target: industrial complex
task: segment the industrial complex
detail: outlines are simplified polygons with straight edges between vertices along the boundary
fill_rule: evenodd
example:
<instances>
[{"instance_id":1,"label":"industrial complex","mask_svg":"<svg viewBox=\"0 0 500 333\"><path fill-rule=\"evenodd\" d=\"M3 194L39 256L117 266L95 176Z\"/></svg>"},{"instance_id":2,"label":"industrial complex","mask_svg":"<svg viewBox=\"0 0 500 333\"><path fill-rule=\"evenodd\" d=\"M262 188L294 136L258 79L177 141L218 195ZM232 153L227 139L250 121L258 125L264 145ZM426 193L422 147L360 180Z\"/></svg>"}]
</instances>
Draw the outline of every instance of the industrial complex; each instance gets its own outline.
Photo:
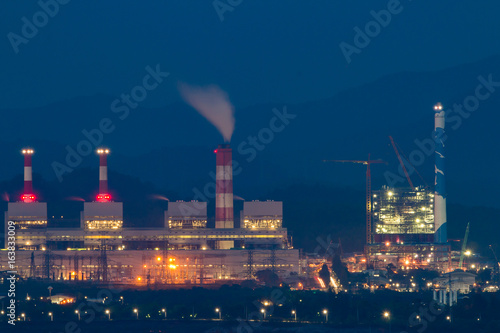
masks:
<instances>
[{"instance_id":1,"label":"industrial complex","mask_svg":"<svg viewBox=\"0 0 500 333\"><path fill-rule=\"evenodd\" d=\"M125 228L123 221L123 203L114 201L108 189L107 168L109 148L99 148L99 191L94 201L84 203L78 227L68 228L47 226L47 203L38 202L32 186L32 163L33 149L24 149L24 191L19 202L9 202L4 221L13 221L15 226L5 224L5 245L9 247L8 237L15 232L17 273L24 278L38 278L58 280L127 283L138 285L167 284L209 284L227 280L240 280L255 279L258 272L268 270L293 287L298 288L302 286L300 278L309 278L321 287L328 287L328 282L318 278L318 273L322 266L333 258L316 254L310 254L294 249L283 220L283 203L276 201L244 201L239 220L235 221L233 190L232 150L229 144L222 144L215 150L216 163L215 228L207 228L207 202L193 201L169 202L161 228ZM435 116L435 176L434 191L427 186L414 186L408 176L409 187L383 187L372 192L370 164L384 162L379 160L353 161L333 161L359 163L367 166L366 193L366 245L363 253L342 255L342 260L350 272L368 272L372 275L391 266L395 269L409 270L419 268L430 269L444 273L462 266L463 252L458 266L447 240L444 137L444 112L441 103L434 106ZM6 256L8 252L5 248L0 253L0 271L8 271ZM336 275L332 271L329 285L340 288ZM396 146L391 138L395 150L401 162Z\"/></svg>"},{"instance_id":2,"label":"industrial complex","mask_svg":"<svg viewBox=\"0 0 500 333\"><path fill-rule=\"evenodd\" d=\"M123 228L123 203L113 201L108 189L107 174L107 158L110 151L106 148L96 150L100 160L99 173L99 193L94 202L85 202L78 228L53 228L47 226L47 203L38 202L33 194L31 160L34 151L30 149L22 150L25 158L24 176L24 193L19 202L10 202L5 217L5 221L15 221L16 253L16 262L20 276L64 280L82 280L128 282L136 284L165 283L194 284L213 283L217 280L238 280L253 279L257 271L270 270L284 279L298 275L300 271L299 250L293 249L288 237L287 229L283 227L283 206L281 202L267 201L244 202L239 229L235 227L233 203L232 151L229 145L220 145L216 151L216 207L215 228L207 228L207 202L190 201L169 202L162 228ZM0 251L2 257L0 271L7 271L6 251ZM8 247L9 228L5 223L5 243Z\"/></svg>"}]
</instances>

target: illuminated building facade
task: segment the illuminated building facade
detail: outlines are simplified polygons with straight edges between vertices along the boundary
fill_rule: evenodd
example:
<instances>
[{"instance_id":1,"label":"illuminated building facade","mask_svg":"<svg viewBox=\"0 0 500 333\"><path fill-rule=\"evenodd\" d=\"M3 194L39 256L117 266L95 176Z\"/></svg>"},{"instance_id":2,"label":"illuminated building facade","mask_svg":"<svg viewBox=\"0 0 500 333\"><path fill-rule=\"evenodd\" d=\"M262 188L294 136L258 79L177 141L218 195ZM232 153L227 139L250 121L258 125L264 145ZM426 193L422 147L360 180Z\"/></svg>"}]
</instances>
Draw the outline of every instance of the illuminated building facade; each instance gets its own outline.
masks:
<instances>
[{"instance_id":1,"label":"illuminated building facade","mask_svg":"<svg viewBox=\"0 0 500 333\"><path fill-rule=\"evenodd\" d=\"M395 188L383 187L381 190L373 192L373 218L372 216L373 225L372 229L374 232L373 238L375 243L389 242L396 243L429 242L433 242L434 234L434 194L429 190L422 187L410 188Z\"/></svg>"},{"instance_id":2,"label":"illuminated building facade","mask_svg":"<svg viewBox=\"0 0 500 333\"><path fill-rule=\"evenodd\" d=\"M35 250L44 248L46 243L47 219L47 204L39 202L15 202L11 203L8 203L8 210L5 214L5 243L7 246L8 231L7 233L8 221L15 221L15 228L16 246L20 249L31 250Z\"/></svg>"},{"instance_id":3,"label":"illuminated building facade","mask_svg":"<svg viewBox=\"0 0 500 333\"><path fill-rule=\"evenodd\" d=\"M256 230L269 230L282 228L283 216L283 203L278 201L253 201L249 202L244 202L243 214L241 214L241 224L242 228Z\"/></svg>"},{"instance_id":4,"label":"illuminated building facade","mask_svg":"<svg viewBox=\"0 0 500 333\"><path fill-rule=\"evenodd\" d=\"M109 247L116 248L122 245L122 238L121 233L123 225L123 204L120 202L86 202L82 213L80 226L84 233L83 248L98 249L100 245L104 244Z\"/></svg>"},{"instance_id":5,"label":"illuminated building facade","mask_svg":"<svg viewBox=\"0 0 500 333\"><path fill-rule=\"evenodd\" d=\"M165 227L171 229L193 229L206 228L207 222L207 202L192 201L190 202L179 201L174 202L169 202L168 209L165 213Z\"/></svg>"}]
</instances>

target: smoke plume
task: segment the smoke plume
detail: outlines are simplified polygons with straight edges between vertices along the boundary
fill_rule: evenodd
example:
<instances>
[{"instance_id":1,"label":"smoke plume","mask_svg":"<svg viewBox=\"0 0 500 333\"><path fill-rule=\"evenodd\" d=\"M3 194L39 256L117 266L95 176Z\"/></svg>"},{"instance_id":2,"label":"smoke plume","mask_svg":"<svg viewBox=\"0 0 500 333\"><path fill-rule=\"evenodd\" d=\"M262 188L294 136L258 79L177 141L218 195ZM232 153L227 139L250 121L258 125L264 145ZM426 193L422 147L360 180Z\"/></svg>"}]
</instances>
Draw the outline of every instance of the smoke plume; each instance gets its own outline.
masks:
<instances>
[{"instance_id":1,"label":"smoke plume","mask_svg":"<svg viewBox=\"0 0 500 333\"><path fill-rule=\"evenodd\" d=\"M234 108L230 102L227 93L220 89L218 86L212 85L205 87L196 87L181 83L179 86L179 90L181 95L186 102L195 109L216 127L224 138L225 142L230 142L235 127Z\"/></svg>"}]
</instances>

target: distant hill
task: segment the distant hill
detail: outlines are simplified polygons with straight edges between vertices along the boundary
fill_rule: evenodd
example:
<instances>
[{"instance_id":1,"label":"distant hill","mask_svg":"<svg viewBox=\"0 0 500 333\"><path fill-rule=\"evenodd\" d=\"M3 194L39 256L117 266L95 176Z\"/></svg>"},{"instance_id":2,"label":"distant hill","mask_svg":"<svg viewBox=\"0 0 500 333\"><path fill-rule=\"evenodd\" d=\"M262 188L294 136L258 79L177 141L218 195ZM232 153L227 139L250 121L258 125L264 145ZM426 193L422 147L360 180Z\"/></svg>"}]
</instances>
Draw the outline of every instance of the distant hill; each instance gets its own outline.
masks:
<instances>
[{"instance_id":1,"label":"distant hill","mask_svg":"<svg viewBox=\"0 0 500 333\"><path fill-rule=\"evenodd\" d=\"M321 182L362 189L364 182L364 170L363 166L327 164L322 163L322 159L365 159L370 152L373 158L381 158L389 162L389 166L374 166L373 173L375 188L387 183L383 174L387 171L397 172L398 163L387 137L392 135L407 156L416 149L415 139L429 138L433 129L432 105L439 100L446 106L462 102L469 95L474 93L480 75L487 78L490 73L494 81L500 81L500 55L477 62L434 72L416 73L401 73L384 77L366 85L341 92L329 99L296 105L281 103L262 105L236 110L236 130L233 137L234 159L241 163L243 170L235 179L235 193L241 196L256 196L267 190L300 182ZM5 162L0 165L0 173L3 179L8 179L21 172L22 160L18 152L23 145L35 146L34 168L48 180L56 178L51 164L55 161L64 162L67 144L75 149L78 143L86 139L81 131L95 129L103 118L112 120L113 132L104 136L103 143L109 146L113 152L109 161L110 169L154 183L158 187L190 196L194 187L204 186L210 179L209 173L213 171L215 158L212 152L222 138L206 120L183 103L156 109L137 108L132 110L127 118L120 120L119 113L113 113L110 106L115 97L99 95L77 98L38 108L18 110L1 110L4 119L0 136L0 150ZM500 135L496 128L500 117L496 110L500 109L500 90L480 103L480 107L455 131L448 125L447 155L449 200L456 203L500 207L497 197L497 189L500 185L497 175L498 156L495 152ZM251 155L237 152L239 146L268 126L274 116L273 107L281 111L285 105L289 113L298 116L281 132L276 134L251 163L245 161ZM433 156L429 156L418 169L428 184L433 184ZM91 153L77 167L95 167L98 159ZM46 118L53 119L48 125L40 126ZM414 183L423 184L417 176L413 175Z\"/></svg>"}]
</instances>

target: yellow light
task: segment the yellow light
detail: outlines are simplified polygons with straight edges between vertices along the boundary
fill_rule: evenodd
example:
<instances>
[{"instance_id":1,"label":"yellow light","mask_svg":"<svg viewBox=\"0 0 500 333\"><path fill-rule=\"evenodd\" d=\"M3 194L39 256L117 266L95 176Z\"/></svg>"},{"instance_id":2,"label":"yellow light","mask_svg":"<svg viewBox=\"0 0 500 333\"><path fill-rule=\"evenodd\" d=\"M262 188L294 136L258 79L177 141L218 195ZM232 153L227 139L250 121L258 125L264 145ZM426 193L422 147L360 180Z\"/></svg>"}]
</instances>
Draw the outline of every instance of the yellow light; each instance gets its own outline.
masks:
<instances>
[{"instance_id":1,"label":"yellow light","mask_svg":"<svg viewBox=\"0 0 500 333\"><path fill-rule=\"evenodd\" d=\"M469 250L468 250L464 253L466 256L470 256L471 255L471 251Z\"/></svg>"},{"instance_id":2,"label":"yellow light","mask_svg":"<svg viewBox=\"0 0 500 333\"><path fill-rule=\"evenodd\" d=\"M393 192L389 191L388 194L388 196L392 196L393 194Z\"/></svg>"},{"instance_id":3,"label":"yellow light","mask_svg":"<svg viewBox=\"0 0 500 333\"><path fill-rule=\"evenodd\" d=\"M390 315L390 313L386 311L387 312L384 312L383 316L384 314L384 317L388 318Z\"/></svg>"},{"instance_id":4,"label":"yellow light","mask_svg":"<svg viewBox=\"0 0 500 333\"><path fill-rule=\"evenodd\" d=\"M169 268L174 269L178 268L177 267L176 265L171 265L173 264L169 265Z\"/></svg>"},{"instance_id":5,"label":"yellow light","mask_svg":"<svg viewBox=\"0 0 500 333\"><path fill-rule=\"evenodd\" d=\"M443 109L443 107L441 103L437 103L434 107L434 110L439 111Z\"/></svg>"},{"instance_id":6,"label":"yellow light","mask_svg":"<svg viewBox=\"0 0 500 333\"><path fill-rule=\"evenodd\" d=\"M161 261L161 257L157 257L157 261Z\"/></svg>"},{"instance_id":7,"label":"yellow light","mask_svg":"<svg viewBox=\"0 0 500 333\"><path fill-rule=\"evenodd\" d=\"M138 277L137 280L140 281L141 281L141 277Z\"/></svg>"},{"instance_id":8,"label":"yellow light","mask_svg":"<svg viewBox=\"0 0 500 333\"><path fill-rule=\"evenodd\" d=\"M142 266L145 268L147 268L147 265Z\"/></svg>"}]
</instances>

